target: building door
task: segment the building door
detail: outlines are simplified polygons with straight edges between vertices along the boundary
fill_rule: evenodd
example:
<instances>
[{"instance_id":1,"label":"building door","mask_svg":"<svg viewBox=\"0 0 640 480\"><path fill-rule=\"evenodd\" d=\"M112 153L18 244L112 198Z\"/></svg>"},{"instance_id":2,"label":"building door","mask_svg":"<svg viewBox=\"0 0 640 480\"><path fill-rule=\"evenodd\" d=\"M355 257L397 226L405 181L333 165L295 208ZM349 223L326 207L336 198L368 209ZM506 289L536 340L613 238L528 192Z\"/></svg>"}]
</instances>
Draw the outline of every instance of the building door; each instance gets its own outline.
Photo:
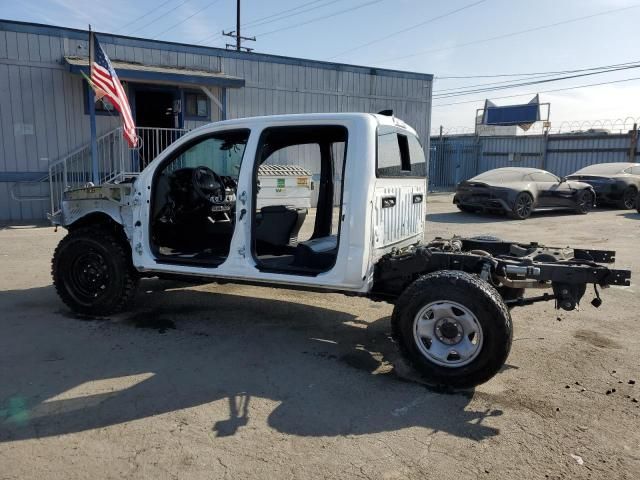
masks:
<instances>
[{"instance_id":1,"label":"building door","mask_svg":"<svg viewBox=\"0 0 640 480\"><path fill-rule=\"evenodd\" d=\"M175 130L180 124L177 89L163 89L151 87L137 87L135 93L135 119L141 141L138 153L138 158L141 170L177 138Z\"/></svg>"}]
</instances>

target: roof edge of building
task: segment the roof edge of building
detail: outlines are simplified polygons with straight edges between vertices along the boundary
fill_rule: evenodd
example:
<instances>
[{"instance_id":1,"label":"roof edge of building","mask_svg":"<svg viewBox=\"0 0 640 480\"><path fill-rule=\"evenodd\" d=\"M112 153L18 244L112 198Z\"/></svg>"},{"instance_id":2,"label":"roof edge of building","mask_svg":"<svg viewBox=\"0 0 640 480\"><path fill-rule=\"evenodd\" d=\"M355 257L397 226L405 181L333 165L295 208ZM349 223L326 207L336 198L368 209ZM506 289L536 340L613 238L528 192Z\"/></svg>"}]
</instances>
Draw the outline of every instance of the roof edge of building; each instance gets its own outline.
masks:
<instances>
[{"instance_id":1,"label":"roof edge of building","mask_svg":"<svg viewBox=\"0 0 640 480\"><path fill-rule=\"evenodd\" d=\"M409 78L426 81L433 81L433 74L431 74L340 63L284 56L266 53L240 52L214 47L202 46L183 43L126 36L103 32L96 32L107 43L125 46L148 48L157 48L160 44L165 49L179 52L210 55L244 60L263 61L275 63L330 69L341 71L405 78ZM0 30L56 36L83 40L87 40L87 30L0 18Z\"/></svg>"}]
</instances>

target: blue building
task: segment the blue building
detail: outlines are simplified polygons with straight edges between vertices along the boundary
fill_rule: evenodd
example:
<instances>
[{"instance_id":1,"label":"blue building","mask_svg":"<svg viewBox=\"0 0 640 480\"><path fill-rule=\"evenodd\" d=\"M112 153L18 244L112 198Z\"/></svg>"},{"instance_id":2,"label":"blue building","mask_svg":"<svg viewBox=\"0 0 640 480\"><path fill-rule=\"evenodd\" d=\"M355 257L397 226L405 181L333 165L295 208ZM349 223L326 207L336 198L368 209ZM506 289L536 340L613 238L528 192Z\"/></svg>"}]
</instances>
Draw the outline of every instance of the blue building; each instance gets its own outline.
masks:
<instances>
[{"instance_id":1,"label":"blue building","mask_svg":"<svg viewBox=\"0 0 640 480\"><path fill-rule=\"evenodd\" d=\"M125 87L142 144L134 154L134 168L142 166L182 133L203 124L227 118L286 113L359 111L372 112L388 109L416 128L428 152L432 86L432 75L316 61L256 53L250 53L122 36L97 32L98 37ZM90 117L91 105L94 99L81 74L88 67L88 31L6 20L0 20L0 221L43 221L50 208L48 174L50 166L75 158L82 162L89 155L92 136ZM96 126L95 137L102 158L115 148L120 120L109 103L95 102ZM304 159L297 159L297 163L304 167Z\"/></svg>"}]
</instances>

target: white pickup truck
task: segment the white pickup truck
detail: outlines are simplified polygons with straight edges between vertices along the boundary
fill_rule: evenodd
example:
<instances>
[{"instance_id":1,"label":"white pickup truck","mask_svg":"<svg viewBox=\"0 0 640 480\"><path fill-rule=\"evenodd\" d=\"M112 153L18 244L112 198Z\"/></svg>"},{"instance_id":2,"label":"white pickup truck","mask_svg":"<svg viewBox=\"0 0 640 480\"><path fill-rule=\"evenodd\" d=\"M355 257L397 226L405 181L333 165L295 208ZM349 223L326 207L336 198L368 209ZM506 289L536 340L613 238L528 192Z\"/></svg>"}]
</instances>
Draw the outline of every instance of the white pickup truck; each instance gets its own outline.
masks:
<instances>
[{"instance_id":1,"label":"white pickup truck","mask_svg":"<svg viewBox=\"0 0 640 480\"><path fill-rule=\"evenodd\" d=\"M52 220L69 231L55 251L52 270L54 283L62 300L74 311L103 316L123 310L134 296L138 280L144 276L196 277L214 282L241 283L360 296L393 304L392 333L403 354L429 384L463 389L487 381L503 366L513 341L510 308L553 299L557 307L573 311L590 283L597 287L593 305L600 306L597 286L629 285L630 272L601 265L614 262L615 252L567 248L547 248L534 243L519 244L486 237L425 240L426 159L415 130L391 115L356 113L269 116L222 121L196 129L169 146L134 179L67 191L60 211ZM278 155L291 150L315 155L320 174L315 186L318 201L314 216L283 195L281 205L260 206L259 167L278 162ZM547 289L543 294L529 297L524 292L528 289ZM305 186L310 180L302 174L298 186Z\"/></svg>"}]
</instances>

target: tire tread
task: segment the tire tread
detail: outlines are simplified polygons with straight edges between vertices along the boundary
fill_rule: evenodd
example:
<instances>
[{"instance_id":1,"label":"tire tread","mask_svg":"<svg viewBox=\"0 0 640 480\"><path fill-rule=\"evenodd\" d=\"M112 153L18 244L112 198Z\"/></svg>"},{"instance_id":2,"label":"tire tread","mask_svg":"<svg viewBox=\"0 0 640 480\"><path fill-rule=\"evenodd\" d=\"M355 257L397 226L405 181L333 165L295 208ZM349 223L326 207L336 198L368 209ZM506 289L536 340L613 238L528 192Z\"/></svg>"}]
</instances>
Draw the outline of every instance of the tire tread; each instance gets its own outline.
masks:
<instances>
[{"instance_id":1,"label":"tire tread","mask_svg":"<svg viewBox=\"0 0 640 480\"><path fill-rule=\"evenodd\" d=\"M118 313L126 309L132 302L137 290L139 277L132 264L130 254L125 244L106 228L99 226L86 226L71 231L60 241L55 250L51 263L51 272L55 289L62 301L70 308L78 313L102 316ZM121 273L124 277L121 294L115 303L101 305L98 312L95 307L88 307L77 303L64 287L57 274L60 269L64 268L61 264L61 255L68 244L83 237L88 238L103 244L110 250L116 261L126 266Z\"/></svg>"},{"instance_id":2,"label":"tire tread","mask_svg":"<svg viewBox=\"0 0 640 480\"><path fill-rule=\"evenodd\" d=\"M415 281L401 294L396 303L391 319L392 337L406 361L415 369L426 383L439 388L469 388L485 382L494 376L504 363L509 355L512 341L513 329L511 316L507 307L497 290L492 286L475 275L463 271L443 270L421 276ZM422 294L426 290L439 284L444 288L448 286L460 287L471 290L477 295L493 304L498 310L500 316L504 319L505 339L502 349L493 356L490 368L467 376L444 382L440 379L435 380L426 375L414 359L401 331L401 318L403 314L403 306L409 305L414 299Z\"/></svg>"}]
</instances>

